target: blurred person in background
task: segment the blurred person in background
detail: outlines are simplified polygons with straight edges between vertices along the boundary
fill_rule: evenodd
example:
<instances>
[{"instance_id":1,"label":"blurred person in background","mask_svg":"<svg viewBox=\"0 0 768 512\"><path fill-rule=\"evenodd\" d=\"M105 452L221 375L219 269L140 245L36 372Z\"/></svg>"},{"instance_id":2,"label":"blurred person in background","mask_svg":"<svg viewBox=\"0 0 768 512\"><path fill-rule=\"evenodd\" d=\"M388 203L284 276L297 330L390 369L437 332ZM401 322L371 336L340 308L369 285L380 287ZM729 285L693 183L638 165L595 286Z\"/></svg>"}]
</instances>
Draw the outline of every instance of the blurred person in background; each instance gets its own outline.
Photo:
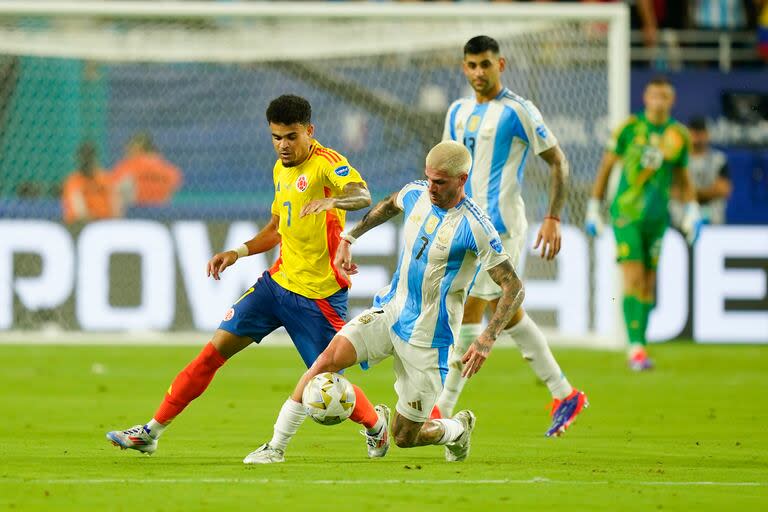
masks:
<instances>
[{"instance_id":1,"label":"blurred person in background","mask_svg":"<svg viewBox=\"0 0 768 512\"><path fill-rule=\"evenodd\" d=\"M689 161L689 171L697 191L697 199L700 205L702 218L705 223L714 224L724 224L726 203L732 192L732 184L729 174L727 160L725 153L710 146L710 138L705 119L698 117L691 120L688 125L691 138L691 153ZM671 193L670 210L672 224L679 228L682 224L684 213L684 206L681 200L681 191L679 186L673 186Z\"/></svg>"},{"instance_id":2,"label":"blurred person in background","mask_svg":"<svg viewBox=\"0 0 768 512\"><path fill-rule=\"evenodd\" d=\"M182 175L179 169L168 161L160 154L151 137L148 133L142 132L135 135L130 139L126 147L124 158L116 164L113 170L113 176L122 197L126 204L140 206L157 206L166 204L170 202L174 194L182 184Z\"/></svg>"},{"instance_id":3,"label":"blurred person in background","mask_svg":"<svg viewBox=\"0 0 768 512\"><path fill-rule=\"evenodd\" d=\"M687 128L670 115L675 99L675 89L666 77L656 77L646 85L643 96L644 110L630 117L613 133L599 167L586 213L586 231L589 236L597 236L602 232L603 224L600 212L611 172L616 164L620 164L620 181L610 209L616 244L616 253L623 277L623 311L629 342L628 364L633 371L643 371L651 369L653 365L646 351L646 334L650 313L655 305L657 268L664 234L670 222L668 206L672 183L677 181L685 206L681 227L690 245L694 243L700 230L701 218L693 183L688 170L690 154L690 140Z\"/></svg>"},{"instance_id":4,"label":"blurred person in background","mask_svg":"<svg viewBox=\"0 0 768 512\"><path fill-rule=\"evenodd\" d=\"M79 147L77 153L77 169L68 176L63 184L62 199L63 220L68 224L79 222L87 222L92 220L118 217L122 216L122 204L111 176L98 166L96 146L91 142L84 142Z\"/></svg>"}]
</instances>

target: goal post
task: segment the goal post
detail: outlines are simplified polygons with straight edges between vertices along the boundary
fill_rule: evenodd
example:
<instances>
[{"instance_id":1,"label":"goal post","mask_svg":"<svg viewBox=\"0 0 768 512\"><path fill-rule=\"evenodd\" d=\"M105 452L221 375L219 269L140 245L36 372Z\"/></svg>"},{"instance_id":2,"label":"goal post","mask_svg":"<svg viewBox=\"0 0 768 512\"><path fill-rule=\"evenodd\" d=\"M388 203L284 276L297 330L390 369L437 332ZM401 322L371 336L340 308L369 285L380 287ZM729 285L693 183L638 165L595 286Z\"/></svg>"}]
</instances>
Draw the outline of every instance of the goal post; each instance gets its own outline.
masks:
<instances>
[{"instance_id":1,"label":"goal post","mask_svg":"<svg viewBox=\"0 0 768 512\"><path fill-rule=\"evenodd\" d=\"M263 117L267 102L282 93L296 93L310 99L318 140L344 154L364 175L375 198L381 198L421 175L425 151L440 139L446 109L452 100L471 93L461 72L461 48L468 38L484 33L498 39L509 65L502 78L506 86L537 104L571 161L571 191L564 215L565 244L557 264L546 263L531 254L524 262L529 308L536 319L565 340L585 340L590 345L607 346L621 338L617 325L598 321L602 261L581 231L589 190L609 129L627 117L629 102L629 19L624 4L401 4L297 2L172 2L9 1L0 4L0 235L24 233L24 222L34 231L56 230L73 263L65 269L46 272L54 257L41 254L27 242L0 246L0 275L9 278L0 293L0 330L34 330L52 326L68 331L145 329L167 331L214 328L216 317L200 313L209 309L224 313L230 295L214 293L187 275L195 262L268 217L272 191L270 173L274 157ZM77 147L84 141L94 142L101 166L109 170L122 158L125 142L138 132L149 133L164 156L182 170L184 183L169 203L157 208L129 207L124 220L112 221L115 236L135 237L137 248L105 244L98 285L82 282L82 253L100 224L67 226L62 223L58 197L65 177L75 168ZM360 256L365 268L351 292L351 310L361 309L395 267L397 246L395 233L391 247L373 243ZM523 195L532 229L542 217L548 204L548 172L532 157L525 174ZM149 283L142 243L155 237L166 247L173 283ZM95 307L114 313L115 323L94 326L82 316ZM61 290L55 298L38 298L35 283ZM162 295L174 305L161 307L146 289L171 289ZM199 254L187 262L192 231ZM570 293L586 297L569 303L562 298ZM246 287L253 274L236 278ZM255 266L268 264L272 255L265 256Z\"/></svg>"}]
</instances>

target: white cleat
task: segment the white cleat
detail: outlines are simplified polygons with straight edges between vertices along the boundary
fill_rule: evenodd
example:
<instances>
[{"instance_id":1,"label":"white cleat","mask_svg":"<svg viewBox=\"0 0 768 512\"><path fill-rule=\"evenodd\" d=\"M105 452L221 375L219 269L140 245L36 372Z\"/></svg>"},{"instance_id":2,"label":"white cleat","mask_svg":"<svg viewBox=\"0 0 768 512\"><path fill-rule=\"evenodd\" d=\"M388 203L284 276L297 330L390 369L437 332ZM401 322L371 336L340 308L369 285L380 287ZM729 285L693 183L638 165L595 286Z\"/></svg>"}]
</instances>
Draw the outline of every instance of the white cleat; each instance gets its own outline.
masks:
<instances>
[{"instance_id":1,"label":"white cleat","mask_svg":"<svg viewBox=\"0 0 768 512\"><path fill-rule=\"evenodd\" d=\"M369 434L364 428L361 432L366 438L368 458L380 458L385 456L390 446L390 440L388 430L390 418L390 410L386 405L380 404L374 407L380 418L383 418L383 426L378 434L374 435Z\"/></svg>"},{"instance_id":2,"label":"white cleat","mask_svg":"<svg viewBox=\"0 0 768 512\"><path fill-rule=\"evenodd\" d=\"M476 417L470 410L461 410L452 418L461 422L464 426L464 432L453 442L445 445L445 457L448 462L464 461L469 454L470 450L471 435L476 423Z\"/></svg>"},{"instance_id":3,"label":"white cleat","mask_svg":"<svg viewBox=\"0 0 768 512\"><path fill-rule=\"evenodd\" d=\"M284 451L280 449L272 448L267 442L249 454L243 459L243 464L263 464L280 463L284 462Z\"/></svg>"},{"instance_id":4,"label":"white cleat","mask_svg":"<svg viewBox=\"0 0 768 512\"><path fill-rule=\"evenodd\" d=\"M107 439L115 446L119 446L122 450L131 449L150 455L156 451L157 447L157 440L153 438L149 435L149 429L144 425L138 425L122 431L111 431L106 434Z\"/></svg>"}]
</instances>

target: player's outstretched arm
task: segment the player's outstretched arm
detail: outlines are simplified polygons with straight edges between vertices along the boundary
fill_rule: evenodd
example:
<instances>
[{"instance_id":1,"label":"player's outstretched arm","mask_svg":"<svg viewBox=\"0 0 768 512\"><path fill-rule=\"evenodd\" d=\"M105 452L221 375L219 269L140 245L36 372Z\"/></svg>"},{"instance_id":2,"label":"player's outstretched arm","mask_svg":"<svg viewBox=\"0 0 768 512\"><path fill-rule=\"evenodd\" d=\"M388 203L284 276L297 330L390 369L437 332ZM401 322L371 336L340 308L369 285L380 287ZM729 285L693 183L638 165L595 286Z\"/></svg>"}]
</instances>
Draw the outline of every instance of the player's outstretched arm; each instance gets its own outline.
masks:
<instances>
[{"instance_id":1,"label":"player's outstretched arm","mask_svg":"<svg viewBox=\"0 0 768 512\"><path fill-rule=\"evenodd\" d=\"M364 215L363 219L356 224L353 228L346 232L353 238L358 238L371 229L387 221L402 212L401 208L397 204L397 200L398 191L379 202Z\"/></svg>"},{"instance_id":2,"label":"player's outstretched arm","mask_svg":"<svg viewBox=\"0 0 768 512\"><path fill-rule=\"evenodd\" d=\"M549 166L551 178L550 183L550 201L548 213L543 220L533 249L541 248L541 257L551 261L559 253L561 246L560 216L567 196L567 185L569 174L569 162L558 144L540 154L541 158L545 160Z\"/></svg>"},{"instance_id":3,"label":"player's outstretched arm","mask_svg":"<svg viewBox=\"0 0 768 512\"><path fill-rule=\"evenodd\" d=\"M462 376L469 378L478 372L487 358L494 343L501 332L509 323L522 304L524 297L524 288L509 259L488 270L490 276L496 284L502 288L502 294L495 311L483 333L473 342L461 360L465 364Z\"/></svg>"},{"instance_id":4,"label":"player's outstretched arm","mask_svg":"<svg viewBox=\"0 0 768 512\"><path fill-rule=\"evenodd\" d=\"M370 193L365 184L361 182L353 182L345 185L341 195L311 201L304 206L300 213L300 217L325 211L335 208L350 211L358 210L371 205L371 198Z\"/></svg>"},{"instance_id":5,"label":"player's outstretched arm","mask_svg":"<svg viewBox=\"0 0 768 512\"><path fill-rule=\"evenodd\" d=\"M355 240L369 230L385 222L398 214L402 211L397 204L396 200L398 192L394 194L376 204L370 211L366 213L362 220L351 229L341 234L342 243L340 243L335 256L335 267L344 271L347 276L357 274L357 266L352 262L351 247Z\"/></svg>"},{"instance_id":6,"label":"player's outstretched arm","mask_svg":"<svg viewBox=\"0 0 768 512\"><path fill-rule=\"evenodd\" d=\"M269 223L253 238L236 249L224 251L216 254L208 261L207 268L207 276L212 277L216 280L220 280L220 275L225 269L233 264L241 257L265 252L273 248L280 243L281 237L278 231L279 223L279 216L272 215Z\"/></svg>"}]
</instances>

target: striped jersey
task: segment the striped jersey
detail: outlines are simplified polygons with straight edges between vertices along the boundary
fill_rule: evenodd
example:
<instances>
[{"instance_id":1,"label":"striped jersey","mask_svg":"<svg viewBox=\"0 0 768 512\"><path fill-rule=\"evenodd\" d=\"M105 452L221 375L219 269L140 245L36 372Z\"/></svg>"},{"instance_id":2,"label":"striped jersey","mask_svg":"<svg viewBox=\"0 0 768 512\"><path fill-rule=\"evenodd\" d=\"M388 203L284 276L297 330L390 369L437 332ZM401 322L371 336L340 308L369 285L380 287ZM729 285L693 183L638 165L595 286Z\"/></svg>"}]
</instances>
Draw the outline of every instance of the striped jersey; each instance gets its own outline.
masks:
<instances>
[{"instance_id":1,"label":"striped jersey","mask_svg":"<svg viewBox=\"0 0 768 512\"><path fill-rule=\"evenodd\" d=\"M271 209L272 214L279 216L279 231L281 238L279 258L270 270L273 279L284 288L311 299L326 298L342 288L348 288L349 284L334 266L333 262L345 221L345 211L337 208L300 218L299 214L304 206L311 201L341 194L346 184L356 182L365 183L358 172L340 154L313 141L309 155L305 161L293 167L285 167L279 159L274 166L273 175L275 194Z\"/></svg>"},{"instance_id":2,"label":"striped jersey","mask_svg":"<svg viewBox=\"0 0 768 512\"><path fill-rule=\"evenodd\" d=\"M478 103L474 97L463 98L454 102L447 112L442 140L453 140L463 143L472 154L472 166L465 188L467 194L487 213L496 229L501 234L524 232L527 228L524 205L521 194L524 170L530 149L539 154L557 145L557 140L545 123L539 111L533 103L504 88L497 97L485 103Z\"/></svg>"},{"instance_id":3,"label":"striped jersey","mask_svg":"<svg viewBox=\"0 0 768 512\"><path fill-rule=\"evenodd\" d=\"M498 234L488 218L472 199L466 197L454 208L443 210L429 200L427 181L415 181L402 188L396 198L397 205L404 211L403 248L391 283L374 297L374 307L394 308L396 321L391 328L399 338L415 346L437 348L450 346L458 334L461 322L464 302L471 284L479 271L493 268L509 258L505 252Z\"/></svg>"}]
</instances>

